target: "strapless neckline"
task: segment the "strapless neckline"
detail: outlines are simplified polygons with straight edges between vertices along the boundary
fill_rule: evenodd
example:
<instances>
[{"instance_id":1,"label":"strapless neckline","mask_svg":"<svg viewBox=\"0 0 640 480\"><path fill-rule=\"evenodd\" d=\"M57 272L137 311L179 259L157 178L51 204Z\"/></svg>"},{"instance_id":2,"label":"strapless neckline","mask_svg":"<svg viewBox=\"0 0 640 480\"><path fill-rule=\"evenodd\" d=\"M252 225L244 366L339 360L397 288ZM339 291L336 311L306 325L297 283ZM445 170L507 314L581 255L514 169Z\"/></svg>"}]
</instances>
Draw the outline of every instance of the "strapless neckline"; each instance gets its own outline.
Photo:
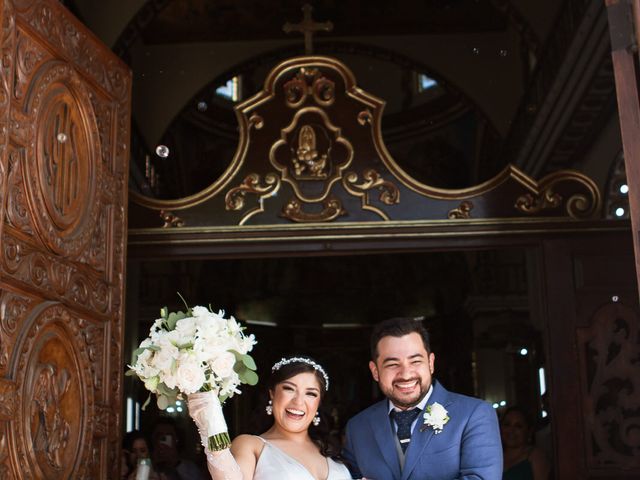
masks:
<instances>
[{"instance_id":1,"label":"strapless neckline","mask_svg":"<svg viewBox=\"0 0 640 480\"><path fill-rule=\"evenodd\" d=\"M258 436L265 445L258 459L256 466L254 479L259 480L270 480L273 478L282 478L300 480L318 480L304 465L280 448L262 437ZM327 476L323 480L345 480L351 478L343 464L339 464L328 457L324 457L327 463ZM277 477L271 475L279 473Z\"/></svg>"}]
</instances>

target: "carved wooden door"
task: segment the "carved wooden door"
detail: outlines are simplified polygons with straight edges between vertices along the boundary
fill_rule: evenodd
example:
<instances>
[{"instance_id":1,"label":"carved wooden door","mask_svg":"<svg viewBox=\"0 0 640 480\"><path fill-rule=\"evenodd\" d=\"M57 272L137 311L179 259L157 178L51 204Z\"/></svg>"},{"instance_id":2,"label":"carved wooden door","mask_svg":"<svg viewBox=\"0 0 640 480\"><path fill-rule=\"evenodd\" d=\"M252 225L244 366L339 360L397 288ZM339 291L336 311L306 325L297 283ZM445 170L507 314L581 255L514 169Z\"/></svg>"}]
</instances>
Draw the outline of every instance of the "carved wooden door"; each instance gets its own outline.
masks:
<instances>
[{"instance_id":1,"label":"carved wooden door","mask_svg":"<svg viewBox=\"0 0 640 480\"><path fill-rule=\"evenodd\" d=\"M117 478L121 403L123 301L131 79L129 69L55 0L0 0L2 34L0 64L0 252L0 479L78 479Z\"/></svg>"},{"instance_id":2,"label":"carved wooden door","mask_svg":"<svg viewBox=\"0 0 640 480\"><path fill-rule=\"evenodd\" d=\"M596 238L585 235L572 240L547 240L543 242L546 295L548 307L551 385L550 390L552 427L554 432L556 479L604 479L619 480L640 478L640 446L638 434L640 427L640 322L635 274L632 235L600 233Z\"/></svg>"}]
</instances>

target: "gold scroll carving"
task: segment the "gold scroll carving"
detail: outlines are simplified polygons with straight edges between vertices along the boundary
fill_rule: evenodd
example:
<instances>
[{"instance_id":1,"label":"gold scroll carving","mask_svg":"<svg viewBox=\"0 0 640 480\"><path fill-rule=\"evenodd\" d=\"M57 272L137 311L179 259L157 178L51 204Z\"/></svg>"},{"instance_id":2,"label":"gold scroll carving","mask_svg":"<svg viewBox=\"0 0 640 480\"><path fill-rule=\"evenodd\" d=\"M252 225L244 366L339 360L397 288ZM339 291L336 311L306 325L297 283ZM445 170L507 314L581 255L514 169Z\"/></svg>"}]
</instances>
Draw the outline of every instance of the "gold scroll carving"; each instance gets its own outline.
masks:
<instances>
[{"instance_id":1,"label":"gold scroll carving","mask_svg":"<svg viewBox=\"0 0 640 480\"><path fill-rule=\"evenodd\" d=\"M361 198L362 208L376 213L385 220L390 220L385 212L375 207L370 204L370 191L377 190L380 192L379 197L379 201L386 205L392 205L400 203L400 192L397 186L393 182L386 180L374 169L366 169L362 175L363 179L361 183L358 183L358 175L353 172L349 172L343 179L343 185L348 192L353 195Z\"/></svg>"},{"instance_id":2,"label":"gold scroll carving","mask_svg":"<svg viewBox=\"0 0 640 480\"><path fill-rule=\"evenodd\" d=\"M342 215L346 214L339 199L333 197L329 197L323 201L323 209L319 212L316 213L304 212L302 203L296 199L292 199L283 207L282 216L290 220L298 223L321 222L326 222L331 221Z\"/></svg>"},{"instance_id":3,"label":"gold scroll carving","mask_svg":"<svg viewBox=\"0 0 640 480\"><path fill-rule=\"evenodd\" d=\"M473 208L473 203L469 201L462 201L458 207L449 211L448 214L448 219L466 219L471 218L471 211Z\"/></svg>"}]
</instances>

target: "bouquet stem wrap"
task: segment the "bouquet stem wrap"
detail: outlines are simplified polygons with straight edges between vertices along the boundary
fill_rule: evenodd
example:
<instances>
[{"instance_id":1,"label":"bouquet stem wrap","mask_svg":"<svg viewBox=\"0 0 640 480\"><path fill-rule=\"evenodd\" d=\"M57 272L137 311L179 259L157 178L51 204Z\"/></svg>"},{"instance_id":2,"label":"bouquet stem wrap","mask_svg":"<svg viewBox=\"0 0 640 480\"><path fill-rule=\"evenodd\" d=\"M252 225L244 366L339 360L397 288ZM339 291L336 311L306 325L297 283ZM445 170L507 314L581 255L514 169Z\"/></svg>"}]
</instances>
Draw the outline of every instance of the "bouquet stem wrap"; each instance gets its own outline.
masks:
<instances>
[{"instance_id":1,"label":"bouquet stem wrap","mask_svg":"<svg viewBox=\"0 0 640 480\"><path fill-rule=\"evenodd\" d=\"M216 391L208 391L195 393L188 396L188 406L190 415L197 425L201 439L204 448L213 451L220 451L229 448L231 443L221 405Z\"/></svg>"}]
</instances>

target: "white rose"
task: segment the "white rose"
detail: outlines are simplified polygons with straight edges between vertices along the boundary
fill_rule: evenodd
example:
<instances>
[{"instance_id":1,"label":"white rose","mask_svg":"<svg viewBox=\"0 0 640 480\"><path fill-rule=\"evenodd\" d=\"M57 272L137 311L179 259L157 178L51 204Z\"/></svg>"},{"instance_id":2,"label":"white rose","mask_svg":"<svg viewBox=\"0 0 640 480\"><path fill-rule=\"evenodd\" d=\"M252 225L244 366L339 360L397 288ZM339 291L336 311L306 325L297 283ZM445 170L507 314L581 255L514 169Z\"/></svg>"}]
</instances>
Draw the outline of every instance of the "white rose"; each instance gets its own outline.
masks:
<instances>
[{"instance_id":1,"label":"white rose","mask_svg":"<svg viewBox=\"0 0 640 480\"><path fill-rule=\"evenodd\" d=\"M210 363L211 368L216 376L224 379L230 376L233 371L233 367L236 361L235 355L229 352L222 352L214 358Z\"/></svg>"},{"instance_id":2,"label":"white rose","mask_svg":"<svg viewBox=\"0 0 640 480\"><path fill-rule=\"evenodd\" d=\"M179 343L182 344L191 343L196 334L198 324L198 320L193 317L187 317L182 319L181 319L176 323L176 327L174 331L179 338Z\"/></svg>"},{"instance_id":3,"label":"white rose","mask_svg":"<svg viewBox=\"0 0 640 480\"><path fill-rule=\"evenodd\" d=\"M158 346L161 348L154 354L151 366L155 367L160 371L166 373L170 372L179 355L179 351L177 347L164 339Z\"/></svg>"},{"instance_id":4,"label":"white rose","mask_svg":"<svg viewBox=\"0 0 640 480\"><path fill-rule=\"evenodd\" d=\"M447 415L447 410L440 404L436 402L436 403L432 404L431 407L430 412L432 417L440 419L444 419Z\"/></svg>"},{"instance_id":5,"label":"white rose","mask_svg":"<svg viewBox=\"0 0 640 480\"><path fill-rule=\"evenodd\" d=\"M426 411L424 415L424 424L433 428L436 434L441 432L443 429L445 424L449 421L448 412L441 404L435 402L427 407Z\"/></svg>"},{"instance_id":6,"label":"white rose","mask_svg":"<svg viewBox=\"0 0 640 480\"><path fill-rule=\"evenodd\" d=\"M185 355L180 357L179 365L176 371L177 385L178 388L182 393L189 394L199 391L202 387L206 379L202 366L198 363L196 358L189 355Z\"/></svg>"}]
</instances>

